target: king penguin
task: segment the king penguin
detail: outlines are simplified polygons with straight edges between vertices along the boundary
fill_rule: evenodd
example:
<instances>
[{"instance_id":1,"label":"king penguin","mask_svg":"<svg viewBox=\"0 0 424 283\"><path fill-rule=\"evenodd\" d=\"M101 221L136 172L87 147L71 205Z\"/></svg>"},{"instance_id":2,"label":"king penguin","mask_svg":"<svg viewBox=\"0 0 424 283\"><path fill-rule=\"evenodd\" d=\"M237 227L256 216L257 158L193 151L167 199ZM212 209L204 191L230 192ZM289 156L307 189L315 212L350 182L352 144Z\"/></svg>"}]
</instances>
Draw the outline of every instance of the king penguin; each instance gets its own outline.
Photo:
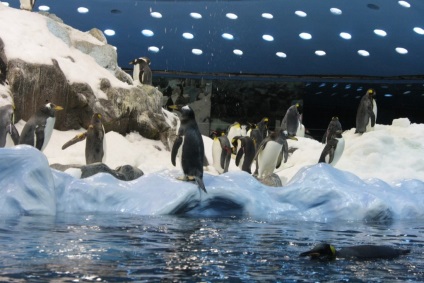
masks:
<instances>
[{"instance_id":1,"label":"king penguin","mask_svg":"<svg viewBox=\"0 0 424 283\"><path fill-rule=\"evenodd\" d=\"M299 128L300 119L298 109L300 106L299 104L295 104L288 108L288 109L282 121L281 125L281 129L287 132L288 136L292 136L290 137L296 136L296 134Z\"/></svg>"},{"instance_id":2,"label":"king penguin","mask_svg":"<svg viewBox=\"0 0 424 283\"><path fill-rule=\"evenodd\" d=\"M25 10L32 11L33 7L34 7L36 0L20 0L20 9Z\"/></svg>"},{"instance_id":3,"label":"king penguin","mask_svg":"<svg viewBox=\"0 0 424 283\"><path fill-rule=\"evenodd\" d=\"M326 144L329 140L330 141L333 136L334 135L335 135L337 131L342 131L342 127L338 117L337 116L333 116L331 120L324 135L322 139L322 143Z\"/></svg>"},{"instance_id":4,"label":"king penguin","mask_svg":"<svg viewBox=\"0 0 424 283\"><path fill-rule=\"evenodd\" d=\"M176 166L176 157L180 147L182 147L181 158L181 163L184 175L181 179L185 181L195 180L199 188L205 192L207 192L203 181L204 147L203 140L195 118L195 114L193 110L190 106L187 105L182 107L179 111L181 113L180 120L180 125L177 137L173 145L171 153L171 161L174 166Z\"/></svg>"},{"instance_id":5,"label":"king penguin","mask_svg":"<svg viewBox=\"0 0 424 283\"><path fill-rule=\"evenodd\" d=\"M63 110L63 108L52 103L48 102L48 103L39 108L33 116L32 115L23 128L20 137L19 144L25 144L33 146L42 151L45 149L51 137L55 122L55 117L56 111Z\"/></svg>"},{"instance_id":6,"label":"king penguin","mask_svg":"<svg viewBox=\"0 0 424 283\"><path fill-rule=\"evenodd\" d=\"M0 148L13 146L19 144L19 133L16 128L14 124L14 109L13 105L9 104L0 107Z\"/></svg>"},{"instance_id":7,"label":"king penguin","mask_svg":"<svg viewBox=\"0 0 424 283\"><path fill-rule=\"evenodd\" d=\"M356 118L356 129L355 133L359 133L361 134L365 132L371 131L375 125L376 121L377 113L377 106L374 97L377 93L372 89L368 89L365 95L361 99L360 103L358 107Z\"/></svg>"},{"instance_id":8,"label":"king penguin","mask_svg":"<svg viewBox=\"0 0 424 283\"><path fill-rule=\"evenodd\" d=\"M410 249L400 249L388 246L374 245L362 245L345 247L338 250L335 249L335 247L327 243L320 243L310 250L306 252L301 253L300 256L303 257L309 256L311 259L326 260L333 260L337 258L354 259L362 260L381 259L393 259L406 254L410 253Z\"/></svg>"},{"instance_id":9,"label":"king penguin","mask_svg":"<svg viewBox=\"0 0 424 283\"><path fill-rule=\"evenodd\" d=\"M90 124L87 129L87 131L74 137L74 138L66 143L62 146L62 150L63 150L72 145L85 139L86 139L85 156L87 165L90 164L100 162L104 162L106 153L106 149L105 130L101 120L102 117L100 113L94 113L91 120Z\"/></svg>"},{"instance_id":10,"label":"king penguin","mask_svg":"<svg viewBox=\"0 0 424 283\"><path fill-rule=\"evenodd\" d=\"M282 130L272 133L263 140L256 153L255 158L258 162L258 178L264 178L273 173L275 169L280 167L282 161L287 162L288 154L288 147L287 138L298 140L294 137L288 136L286 132Z\"/></svg>"},{"instance_id":11,"label":"king penguin","mask_svg":"<svg viewBox=\"0 0 424 283\"><path fill-rule=\"evenodd\" d=\"M135 81L139 81L141 84L152 85L152 72L149 66L151 62L149 58L145 57L141 57L133 60L128 64L130 64L134 65L133 74L133 80Z\"/></svg>"},{"instance_id":12,"label":"king penguin","mask_svg":"<svg viewBox=\"0 0 424 283\"><path fill-rule=\"evenodd\" d=\"M213 135L212 154L213 160L213 164L214 168L218 171L219 174L222 174L228 172L229 165L231 158L231 146L230 142L225 134L219 135L217 134L219 133L214 132Z\"/></svg>"},{"instance_id":13,"label":"king penguin","mask_svg":"<svg viewBox=\"0 0 424 283\"><path fill-rule=\"evenodd\" d=\"M247 136L236 136L235 138L234 136L232 143L238 143L238 141L240 141L240 145L236 156L235 163L241 170L251 174L251 165L254 159L256 151L254 142L252 138Z\"/></svg>"},{"instance_id":14,"label":"king penguin","mask_svg":"<svg viewBox=\"0 0 424 283\"><path fill-rule=\"evenodd\" d=\"M345 146L345 142L341 131L337 131L332 137L326 144L323 150L319 159L319 163L327 163L332 165L333 166L337 165L336 164L339 160L342 155Z\"/></svg>"},{"instance_id":15,"label":"king penguin","mask_svg":"<svg viewBox=\"0 0 424 283\"><path fill-rule=\"evenodd\" d=\"M232 142L233 138L236 136L240 136L242 135L241 124L238 122L234 122L233 124L228 127L226 134L230 142ZM232 152L234 154L236 154L237 150L237 147L233 147Z\"/></svg>"}]
</instances>

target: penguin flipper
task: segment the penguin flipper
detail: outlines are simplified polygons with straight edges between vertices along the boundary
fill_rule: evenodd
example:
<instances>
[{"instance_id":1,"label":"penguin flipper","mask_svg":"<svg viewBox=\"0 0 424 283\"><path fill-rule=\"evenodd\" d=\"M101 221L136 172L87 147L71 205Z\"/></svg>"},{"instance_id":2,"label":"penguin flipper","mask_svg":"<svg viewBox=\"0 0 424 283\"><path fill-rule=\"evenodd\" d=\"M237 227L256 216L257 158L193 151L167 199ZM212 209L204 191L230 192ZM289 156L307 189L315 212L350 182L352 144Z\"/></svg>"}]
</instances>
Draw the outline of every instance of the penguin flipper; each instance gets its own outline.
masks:
<instances>
[{"instance_id":1,"label":"penguin flipper","mask_svg":"<svg viewBox=\"0 0 424 283\"><path fill-rule=\"evenodd\" d=\"M194 178L196 182L198 185L199 189L201 189L206 193L207 193L204 183L201 177L195 176L194 177Z\"/></svg>"},{"instance_id":2,"label":"penguin flipper","mask_svg":"<svg viewBox=\"0 0 424 283\"><path fill-rule=\"evenodd\" d=\"M236 156L235 162L236 166L239 166L240 161L244 153L244 149L245 148L241 147Z\"/></svg>"},{"instance_id":3,"label":"penguin flipper","mask_svg":"<svg viewBox=\"0 0 424 283\"><path fill-rule=\"evenodd\" d=\"M173 145L171 153L171 161L174 167L175 165L176 167L176 158L179 148L182 144L183 140L182 136L178 136Z\"/></svg>"},{"instance_id":4,"label":"penguin flipper","mask_svg":"<svg viewBox=\"0 0 424 283\"><path fill-rule=\"evenodd\" d=\"M283 158L283 148L279 153L277 160L276 167L277 168L279 168L281 165Z\"/></svg>"},{"instance_id":5,"label":"penguin flipper","mask_svg":"<svg viewBox=\"0 0 424 283\"><path fill-rule=\"evenodd\" d=\"M333 161L335 148L337 141L333 139L329 141L328 141L323 150L321 154L320 158L318 162L321 163L330 163Z\"/></svg>"},{"instance_id":6,"label":"penguin flipper","mask_svg":"<svg viewBox=\"0 0 424 283\"><path fill-rule=\"evenodd\" d=\"M14 144L14 145L18 145L19 143L20 136L19 133L14 124L10 124L10 135Z\"/></svg>"},{"instance_id":7,"label":"penguin flipper","mask_svg":"<svg viewBox=\"0 0 424 283\"><path fill-rule=\"evenodd\" d=\"M225 165L228 154L227 150L224 148L221 152L220 160L220 164L221 168L225 168Z\"/></svg>"},{"instance_id":8,"label":"penguin flipper","mask_svg":"<svg viewBox=\"0 0 424 283\"><path fill-rule=\"evenodd\" d=\"M64 144L62 147L62 151L63 150L76 143L81 141L85 140L87 136L87 132L84 132L84 133L77 135L72 139Z\"/></svg>"},{"instance_id":9,"label":"penguin flipper","mask_svg":"<svg viewBox=\"0 0 424 283\"><path fill-rule=\"evenodd\" d=\"M41 151L42 148L44 143L44 138L45 126L39 126L35 128L35 135L36 139L35 143L35 147Z\"/></svg>"},{"instance_id":10,"label":"penguin flipper","mask_svg":"<svg viewBox=\"0 0 424 283\"><path fill-rule=\"evenodd\" d=\"M375 113L371 110L370 116L371 120L371 127L374 127L375 125L376 120Z\"/></svg>"}]
</instances>

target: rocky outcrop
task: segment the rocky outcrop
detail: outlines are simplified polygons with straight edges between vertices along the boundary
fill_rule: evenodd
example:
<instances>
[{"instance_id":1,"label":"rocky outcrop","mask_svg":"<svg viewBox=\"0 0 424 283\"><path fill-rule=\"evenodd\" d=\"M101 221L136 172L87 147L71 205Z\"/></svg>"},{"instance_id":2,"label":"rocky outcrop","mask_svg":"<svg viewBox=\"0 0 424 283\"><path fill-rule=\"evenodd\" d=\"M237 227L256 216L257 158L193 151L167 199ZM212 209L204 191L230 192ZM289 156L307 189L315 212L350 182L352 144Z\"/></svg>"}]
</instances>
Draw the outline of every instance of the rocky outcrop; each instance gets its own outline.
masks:
<instances>
[{"instance_id":1,"label":"rocky outcrop","mask_svg":"<svg viewBox=\"0 0 424 283\"><path fill-rule=\"evenodd\" d=\"M139 133L146 138L167 141L170 127L162 112L162 104L163 96L161 92L149 85L133 85L132 78L117 65L117 56L115 48L107 43L106 38L100 30L93 29L85 33L66 25L58 18L52 14L44 14L46 18L47 33L51 33L65 43L74 53L70 51L63 54L75 54L64 57L52 57L51 64L30 62L15 58L7 58L2 47L8 43L0 44L0 61L6 63L1 67L0 78L8 82L8 88L13 97L15 108L15 120L28 120L37 109L48 100L63 107L64 111L57 112L55 128L63 131L72 129L87 128L94 112L100 113L106 131L114 131L124 134L134 131ZM82 67L77 64L82 61L90 61L75 51L76 49L92 57L96 63L90 63L91 72L95 74L102 74L83 80L76 80L72 75Z\"/></svg>"}]
</instances>

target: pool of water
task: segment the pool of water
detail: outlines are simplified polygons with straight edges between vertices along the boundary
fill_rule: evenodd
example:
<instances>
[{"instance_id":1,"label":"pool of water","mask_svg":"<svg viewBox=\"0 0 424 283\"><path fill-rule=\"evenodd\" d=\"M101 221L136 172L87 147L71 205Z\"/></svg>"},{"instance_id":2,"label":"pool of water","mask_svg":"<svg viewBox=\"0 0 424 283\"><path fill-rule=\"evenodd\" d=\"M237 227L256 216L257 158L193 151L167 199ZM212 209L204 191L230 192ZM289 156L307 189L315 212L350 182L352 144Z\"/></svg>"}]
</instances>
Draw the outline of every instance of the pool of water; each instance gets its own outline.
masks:
<instances>
[{"instance_id":1,"label":"pool of water","mask_svg":"<svg viewBox=\"0 0 424 283\"><path fill-rule=\"evenodd\" d=\"M211 282L223 281L246 282L263 281L282 282L323 282L327 281L346 282L424 282L424 224L420 221L398 221L388 225L378 224L372 225L361 222L339 222L323 223L266 219L254 219L246 217L207 218L172 216L139 216L120 214L94 214L74 215L63 214L54 217L36 216L25 216L0 219L0 282L132 282L172 281ZM411 249L411 254L391 260L358 261L342 259L329 262L319 262L299 257L300 253L309 249L315 244L323 241L331 242L335 247L360 244L379 244Z\"/></svg>"}]
</instances>

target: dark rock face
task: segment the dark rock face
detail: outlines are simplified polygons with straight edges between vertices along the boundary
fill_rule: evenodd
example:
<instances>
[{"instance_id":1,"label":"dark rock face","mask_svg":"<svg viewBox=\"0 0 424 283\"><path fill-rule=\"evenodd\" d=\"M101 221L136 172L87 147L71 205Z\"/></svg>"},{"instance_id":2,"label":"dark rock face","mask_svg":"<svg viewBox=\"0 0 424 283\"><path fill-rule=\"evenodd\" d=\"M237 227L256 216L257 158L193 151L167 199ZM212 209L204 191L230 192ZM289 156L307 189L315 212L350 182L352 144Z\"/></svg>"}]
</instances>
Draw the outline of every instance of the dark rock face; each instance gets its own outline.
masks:
<instances>
[{"instance_id":1,"label":"dark rock face","mask_svg":"<svg viewBox=\"0 0 424 283\"><path fill-rule=\"evenodd\" d=\"M166 134L170 127L166 122L162 112L162 93L152 86L142 85L125 88L116 88L112 86L108 79L103 79L99 82L101 90L106 94L108 99L96 98L92 88L86 83L69 83L56 60L52 60L52 65L32 64L17 59L8 61L7 78L10 84L10 88L13 95L16 108L15 112L16 120L26 120L47 100L61 106L66 110L57 113L55 128L63 131L72 129L87 128L94 112L102 114L103 123L106 131L114 131L124 134L134 131L138 132L144 137L157 140L162 139L161 135Z\"/></svg>"},{"instance_id":2,"label":"dark rock face","mask_svg":"<svg viewBox=\"0 0 424 283\"><path fill-rule=\"evenodd\" d=\"M76 168L81 170L81 178L87 178L96 174L101 173L107 173L111 175L120 180L127 181L131 181L137 179L145 174L139 169L130 165L125 165L118 167L114 169L109 168L106 164L98 162L100 163L95 163L87 165L72 165L52 164L50 167L59 171L65 171L71 168Z\"/></svg>"}]
</instances>

